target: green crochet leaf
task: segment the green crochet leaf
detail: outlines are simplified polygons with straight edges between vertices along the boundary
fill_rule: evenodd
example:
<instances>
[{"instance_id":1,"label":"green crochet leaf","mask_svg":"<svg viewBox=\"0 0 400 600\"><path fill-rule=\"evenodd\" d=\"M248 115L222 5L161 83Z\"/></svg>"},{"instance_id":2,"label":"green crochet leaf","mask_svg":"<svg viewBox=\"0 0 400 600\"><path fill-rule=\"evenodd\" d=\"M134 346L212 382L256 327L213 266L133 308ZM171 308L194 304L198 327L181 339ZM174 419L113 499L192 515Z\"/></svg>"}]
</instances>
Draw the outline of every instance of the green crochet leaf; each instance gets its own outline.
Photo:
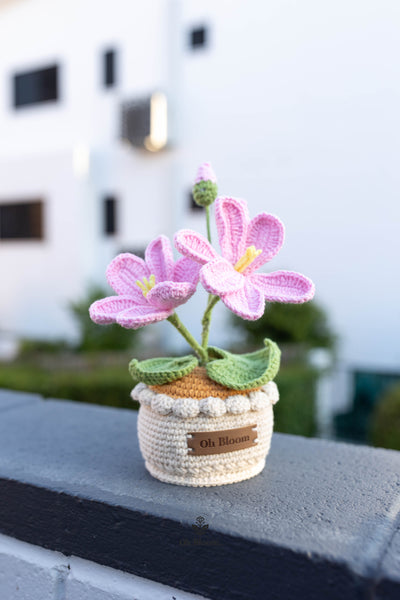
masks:
<instances>
[{"instance_id":1,"label":"green crochet leaf","mask_svg":"<svg viewBox=\"0 0 400 600\"><path fill-rule=\"evenodd\" d=\"M129 363L129 371L135 383L142 382L149 385L161 385L181 378L188 374L198 365L198 361L196 357L190 355L186 356L173 358L154 358L141 361L134 359Z\"/></svg>"},{"instance_id":2,"label":"green crochet leaf","mask_svg":"<svg viewBox=\"0 0 400 600\"><path fill-rule=\"evenodd\" d=\"M265 348L252 353L242 354L233 354L224 350L214 347L208 347L209 357L212 359L206 366L208 376L215 381L226 387L237 390L245 390L259 387L266 384L274 378L278 372L280 364L280 357L281 353L277 344L268 339L264 340Z\"/></svg>"}]
</instances>

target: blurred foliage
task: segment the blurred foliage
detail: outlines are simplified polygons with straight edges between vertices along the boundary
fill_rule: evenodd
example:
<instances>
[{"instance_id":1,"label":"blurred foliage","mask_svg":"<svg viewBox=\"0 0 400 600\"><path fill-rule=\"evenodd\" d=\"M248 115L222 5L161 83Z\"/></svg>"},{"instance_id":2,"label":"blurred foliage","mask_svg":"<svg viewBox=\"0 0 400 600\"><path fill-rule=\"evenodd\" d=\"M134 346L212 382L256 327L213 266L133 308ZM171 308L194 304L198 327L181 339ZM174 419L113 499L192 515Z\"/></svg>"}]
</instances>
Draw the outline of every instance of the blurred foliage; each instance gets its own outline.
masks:
<instances>
[{"instance_id":1,"label":"blurred foliage","mask_svg":"<svg viewBox=\"0 0 400 600\"><path fill-rule=\"evenodd\" d=\"M0 365L0 388L5 388L39 394L46 398L58 398L121 408L133 408L139 406L130 399L130 392L133 387L127 364L125 368L120 366L79 370L79 369L48 368L34 364L21 364L15 363L8 365Z\"/></svg>"},{"instance_id":2,"label":"blurred foliage","mask_svg":"<svg viewBox=\"0 0 400 600\"><path fill-rule=\"evenodd\" d=\"M278 432L287 433L309 437L313 437L316 433L316 421L315 417L316 409L316 386L318 378L318 373L313 369L299 365L299 366L282 367L276 378L276 382L278 386L280 395L280 400L274 407L274 430Z\"/></svg>"},{"instance_id":3,"label":"blurred foliage","mask_svg":"<svg viewBox=\"0 0 400 600\"><path fill-rule=\"evenodd\" d=\"M37 355L38 353L43 354L56 354L71 351L73 347L65 340L61 339L49 340L27 339L22 339L19 343L19 357L28 359Z\"/></svg>"},{"instance_id":4,"label":"blurred foliage","mask_svg":"<svg viewBox=\"0 0 400 600\"><path fill-rule=\"evenodd\" d=\"M70 304L70 308L78 324L80 335L80 339L77 345L76 350L80 352L108 351L109 350L121 351L134 348L137 344L140 334L140 330L127 330L117 324L103 325L98 325L91 320L89 314L89 306L95 301L101 299L110 295L110 293L100 287L92 286L85 297L78 301Z\"/></svg>"},{"instance_id":5,"label":"blurred foliage","mask_svg":"<svg viewBox=\"0 0 400 600\"><path fill-rule=\"evenodd\" d=\"M352 375L353 379L352 389L353 389L351 406L344 412L336 414L334 418L334 429L336 437L343 440L366 444L371 442L371 434L374 415L378 409L379 404L393 386L400 386L400 377L399 373L392 373L375 371L355 370Z\"/></svg>"},{"instance_id":6,"label":"blurred foliage","mask_svg":"<svg viewBox=\"0 0 400 600\"><path fill-rule=\"evenodd\" d=\"M335 345L335 336L331 330L325 311L313 301L301 304L267 303L264 315L256 321L249 321L233 316L233 324L244 334L245 342L251 346L262 346L264 338L268 338L279 344L300 344L304 347L310 348L321 347L333 349Z\"/></svg>"},{"instance_id":7,"label":"blurred foliage","mask_svg":"<svg viewBox=\"0 0 400 600\"><path fill-rule=\"evenodd\" d=\"M289 356L292 362L282 364L276 380L280 393L280 400L274 408L275 431L310 437L316 435L316 388L319 374L316 370L304 364L304 359L308 356L306 350L319 347L334 350L336 338L330 327L327 315L323 309L314 302L301 304L267 303L265 313L258 321L245 321L233 315L233 325L239 329L244 339L244 343L250 349L262 347L264 338L268 338L285 348L284 355L287 361Z\"/></svg>"},{"instance_id":8,"label":"blurred foliage","mask_svg":"<svg viewBox=\"0 0 400 600\"><path fill-rule=\"evenodd\" d=\"M373 445L385 448L400 450L400 385L398 384L388 389L381 397L378 401L372 416L370 432L370 439Z\"/></svg>"},{"instance_id":9,"label":"blurred foliage","mask_svg":"<svg viewBox=\"0 0 400 600\"><path fill-rule=\"evenodd\" d=\"M59 398L121 408L139 408L130 398L133 382L128 371L128 364L121 366L104 366L100 368L95 364L83 369L59 366L55 368L47 368L42 365L25 363L0 364L0 387L40 394L46 398ZM316 373L311 369L300 366L282 368L277 378L281 399L274 407L276 431L306 436L313 436L316 430L314 415Z\"/></svg>"}]
</instances>

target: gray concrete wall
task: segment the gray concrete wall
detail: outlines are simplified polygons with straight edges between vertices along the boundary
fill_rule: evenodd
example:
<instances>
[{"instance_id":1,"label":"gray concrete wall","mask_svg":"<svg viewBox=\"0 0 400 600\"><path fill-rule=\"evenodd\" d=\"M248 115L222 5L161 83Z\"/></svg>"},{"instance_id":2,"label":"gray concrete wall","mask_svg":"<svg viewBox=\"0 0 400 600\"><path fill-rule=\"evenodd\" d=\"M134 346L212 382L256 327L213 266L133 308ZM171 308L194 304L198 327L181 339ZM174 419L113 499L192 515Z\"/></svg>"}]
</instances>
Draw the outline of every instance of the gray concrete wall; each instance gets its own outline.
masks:
<instances>
[{"instance_id":1,"label":"gray concrete wall","mask_svg":"<svg viewBox=\"0 0 400 600\"><path fill-rule=\"evenodd\" d=\"M145 469L138 447L136 433L136 413L63 401L52 401L4 391L0 393L0 534L31 545L89 561L93 568L111 569L179 590L217 600L274 598L318 600L363 598L392 599L400 597L400 453L396 452L275 434L265 470L251 480L232 485L213 488L188 488L164 484L152 478ZM51 559L46 569L37 562L37 579L51 587L64 573L65 561L53 564ZM6 558L0 567L0 595L17 575ZM192 527L199 515L210 525L204 536L197 536ZM102 598L83 594L73 598Z\"/></svg>"}]
</instances>

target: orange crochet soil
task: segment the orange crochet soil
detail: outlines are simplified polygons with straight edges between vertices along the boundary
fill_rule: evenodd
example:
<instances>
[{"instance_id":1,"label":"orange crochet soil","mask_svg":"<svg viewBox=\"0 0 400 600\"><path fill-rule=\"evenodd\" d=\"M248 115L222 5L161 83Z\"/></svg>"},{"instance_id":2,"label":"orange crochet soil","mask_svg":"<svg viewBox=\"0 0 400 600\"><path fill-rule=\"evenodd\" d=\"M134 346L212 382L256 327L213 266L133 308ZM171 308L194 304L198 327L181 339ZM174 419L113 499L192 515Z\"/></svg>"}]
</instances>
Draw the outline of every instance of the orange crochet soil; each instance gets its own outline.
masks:
<instances>
[{"instance_id":1,"label":"orange crochet soil","mask_svg":"<svg viewBox=\"0 0 400 600\"><path fill-rule=\"evenodd\" d=\"M240 391L227 388L208 378L205 367L196 367L191 373L177 380L167 384L148 386L154 391L160 394L164 394L174 398L181 398L190 397L199 400L211 396L225 399L230 396L239 394L244 395L252 390L244 390Z\"/></svg>"}]
</instances>

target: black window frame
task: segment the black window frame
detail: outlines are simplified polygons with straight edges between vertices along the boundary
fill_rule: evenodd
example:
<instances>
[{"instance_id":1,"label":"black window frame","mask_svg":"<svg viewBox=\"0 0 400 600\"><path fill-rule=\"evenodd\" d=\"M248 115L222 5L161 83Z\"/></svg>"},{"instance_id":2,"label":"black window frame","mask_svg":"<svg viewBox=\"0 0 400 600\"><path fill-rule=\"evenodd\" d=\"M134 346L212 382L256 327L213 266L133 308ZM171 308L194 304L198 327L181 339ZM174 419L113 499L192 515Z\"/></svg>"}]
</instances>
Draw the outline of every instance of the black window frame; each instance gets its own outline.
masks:
<instances>
[{"instance_id":1,"label":"black window frame","mask_svg":"<svg viewBox=\"0 0 400 600\"><path fill-rule=\"evenodd\" d=\"M204 49L208 47L209 41L209 28L205 25L199 25L195 27L192 27L189 33L189 45L192 50Z\"/></svg>"},{"instance_id":2,"label":"black window frame","mask_svg":"<svg viewBox=\"0 0 400 600\"><path fill-rule=\"evenodd\" d=\"M13 108L18 110L27 107L56 103L60 100L60 68L58 64L51 64L44 67L16 72L13 76Z\"/></svg>"},{"instance_id":3,"label":"black window frame","mask_svg":"<svg viewBox=\"0 0 400 600\"><path fill-rule=\"evenodd\" d=\"M118 220L117 215L117 208L118 202L116 196L110 194L103 197L103 235L108 236L116 235L117 233Z\"/></svg>"},{"instance_id":4,"label":"black window frame","mask_svg":"<svg viewBox=\"0 0 400 600\"><path fill-rule=\"evenodd\" d=\"M103 87L107 89L115 87L117 84L117 60L118 54L116 48L109 48L104 50L102 56L102 81Z\"/></svg>"},{"instance_id":5,"label":"black window frame","mask_svg":"<svg viewBox=\"0 0 400 600\"><path fill-rule=\"evenodd\" d=\"M34 198L36 199L24 199L20 201L0 201L0 243L4 241L40 241L44 239L44 220L45 204L42 199Z\"/></svg>"}]
</instances>

